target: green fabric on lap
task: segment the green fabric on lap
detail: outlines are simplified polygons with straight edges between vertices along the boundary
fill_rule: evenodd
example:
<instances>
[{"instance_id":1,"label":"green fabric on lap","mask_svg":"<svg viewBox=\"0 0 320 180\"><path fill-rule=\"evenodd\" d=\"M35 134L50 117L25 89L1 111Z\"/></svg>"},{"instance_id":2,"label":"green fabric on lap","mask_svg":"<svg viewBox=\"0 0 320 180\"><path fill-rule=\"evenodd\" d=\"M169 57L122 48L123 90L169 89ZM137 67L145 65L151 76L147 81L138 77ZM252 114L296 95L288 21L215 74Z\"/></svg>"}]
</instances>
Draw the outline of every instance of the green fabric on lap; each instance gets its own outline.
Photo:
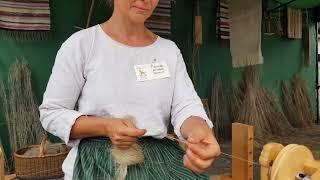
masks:
<instances>
[{"instance_id":1,"label":"green fabric on lap","mask_svg":"<svg viewBox=\"0 0 320 180\"><path fill-rule=\"evenodd\" d=\"M184 152L177 143L167 139L158 140L148 137L139 140L139 144L143 148L145 160L143 164L129 166L126 180L208 180L209 176L202 174L197 174L184 167L182 160ZM113 161L110 150L112 145L110 139L104 138L90 138L86 139L83 139L79 145L77 158L75 163L73 177L74 180L116 180L116 171L117 167Z\"/></svg>"}]
</instances>

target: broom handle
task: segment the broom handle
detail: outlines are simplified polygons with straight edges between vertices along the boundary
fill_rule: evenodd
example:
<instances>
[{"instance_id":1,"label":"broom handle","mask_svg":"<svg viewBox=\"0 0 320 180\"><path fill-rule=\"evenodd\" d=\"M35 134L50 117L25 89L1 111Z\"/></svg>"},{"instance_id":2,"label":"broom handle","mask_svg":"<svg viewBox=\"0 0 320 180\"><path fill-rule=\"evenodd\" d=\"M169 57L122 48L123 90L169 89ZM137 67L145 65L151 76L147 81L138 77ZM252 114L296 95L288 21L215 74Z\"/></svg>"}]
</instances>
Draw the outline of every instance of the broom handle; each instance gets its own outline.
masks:
<instances>
[{"instance_id":1,"label":"broom handle","mask_svg":"<svg viewBox=\"0 0 320 180\"><path fill-rule=\"evenodd\" d=\"M49 135L45 134L41 142L40 146L40 150L39 157L43 158L44 156L45 158L45 144L46 144L48 140L48 136Z\"/></svg>"},{"instance_id":2,"label":"broom handle","mask_svg":"<svg viewBox=\"0 0 320 180\"><path fill-rule=\"evenodd\" d=\"M3 151L0 147L0 180L4 180L5 176L5 172L4 161L4 156Z\"/></svg>"},{"instance_id":3,"label":"broom handle","mask_svg":"<svg viewBox=\"0 0 320 180\"><path fill-rule=\"evenodd\" d=\"M92 0L91 3L91 4L88 17L87 20L86 27L87 29L90 25L91 18L92 16L95 3L95 0Z\"/></svg>"}]
</instances>

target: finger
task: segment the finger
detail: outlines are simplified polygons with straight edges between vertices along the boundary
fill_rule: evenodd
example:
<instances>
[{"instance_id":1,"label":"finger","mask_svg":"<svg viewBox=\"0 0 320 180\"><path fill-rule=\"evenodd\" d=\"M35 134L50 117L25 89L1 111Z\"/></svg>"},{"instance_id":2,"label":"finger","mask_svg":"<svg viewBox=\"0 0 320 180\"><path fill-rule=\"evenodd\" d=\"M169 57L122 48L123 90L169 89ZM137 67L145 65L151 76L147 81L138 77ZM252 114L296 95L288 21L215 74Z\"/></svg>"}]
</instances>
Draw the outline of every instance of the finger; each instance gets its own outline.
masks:
<instances>
[{"instance_id":1,"label":"finger","mask_svg":"<svg viewBox=\"0 0 320 180\"><path fill-rule=\"evenodd\" d=\"M117 149L118 148L122 150L125 150L130 148L132 146L121 145L117 145Z\"/></svg>"},{"instance_id":2,"label":"finger","mask_svg":"<svg viewBox=\"0 0 320 180\"><path fill-rule=\"evenodd\" d=\"M188 149L189 150L190 150L195 154L201 159L204 160L211 159L215 157L220 153L220 149L219 146L209 145L205 146L205 145L202 147L198 145L200 144L189 144Z\"/></svg>"},{"instance_id":3,"label":"finger","mask_svg":"<svg viewBox=\"0 0 320 180\"><path fill-rule=\"evenodd\" d=\"M190 137L187 139L188 143L195 144L200 143L201 139L196 137Z\"/></svg>"},{"instance_id":4,"label":"finger","mask_svg":"<svg viewBox=\"0 0 320 180\"><path fill-rule=\"evenodd\" d=\"M183 158L183 162L185 167L186 167L192 171L198 173L202 173L206 170L200 169L191 163L191 162L187 156L185 155Z\"/></svg>"},{"instance_id":5,"label":"finger","mask_svg":"<svg viewBox=\"0 0 320 180\"><path fill-rule=\"evenodd\" d=\"M146 132L146 130L145 129L141 129L133 128L127 127L129 128L125 128L121 131L121 135L126 136L136 137L140 137L143 136Z\"/></svg>"},{"instance_id":6,"label":"finger","mask_svg":"<svg viewBox=\"0 0 320 180\"><path fill-rule=\"evenodd\" d=\"M200 133L196 134L192 134L188 137L187 141L189 142L187 143L196 144L201 143L203 141L207 138L208 134L203 133Z\"/></svg>"},{"instance_id":7,"label":"finger","mask_svg":"<svg viewBox=\"0 0 320 180\"><path fill-rule=\"evenodd\" d=\"M111 138L112 142L112 144L117 145L124 144L122 143L128 144L132 144L136 142L137 141L124 141L122 137L123 136L115 136Z\"/></svg>"},{"instance_id":8,"label":"finger","mask_svg":"<svg viewBox=\"0 0 320 180\"><path fill-rule=\"evenodd\" d=\"M187 150L187 154L186 152L187 157L192 164L196 167L203 170L207 169L211 164L213 162L213 158L212 158L208 160L203 160L201 159L191 151L189 150Z\"/></svg>"},{"instance_id":9,"label":"finger","mask_svg":"<svg viewBox=\"0 0 320 180\"><path fill-rule=\"evenodd\" d=\"M124 142L116 141L112 141L112 144L116 146L127 146L131 147L134 143L130 142Z\"/></svg>"},{"instance_id":10,"label":"finger","mask_svg":"<svg viewBox=\"0 0 320 180\"><path fill-rule=\"evenodd\" d=\"M117 145L119 145L130 146L134 144L134 142L118 142Z\"/></svg>"},{"instance_id":11,"label":"finger","mask_svg":"<svg viewBox=\"0 0 320 180\"><path fill-rule=\"evenodd\" d=\"M212 135L211 139L207 140L209 139L205 139L205 140L201 142L204 144L208 145L208 149L212 149L213 151L214 153L215 151L215 157L216 157L220 156L221 152L220 146L215 137L213 136Z\"/></svg>"},{"instance_id":12,"label":"finger","mask_svg":"<svg viewBox=\"0 0 320 180\"><path fill-rule=\"evenodd\" d=\"M128 127L135 128L136 128L135 123L134 124L133 120L129 119L126 119L122 120L122 123Z\"/></svg>"},{"instance_id":13,"label":"finger","mask_svg":"<svg viewBox=\"0 0 320 180\"><path fill-rule=\"evenodd\" d=\"M120 136L119 141L130 142L135 142L139 139L137 137L125 136Z\"/></svg>"}]
</instances>

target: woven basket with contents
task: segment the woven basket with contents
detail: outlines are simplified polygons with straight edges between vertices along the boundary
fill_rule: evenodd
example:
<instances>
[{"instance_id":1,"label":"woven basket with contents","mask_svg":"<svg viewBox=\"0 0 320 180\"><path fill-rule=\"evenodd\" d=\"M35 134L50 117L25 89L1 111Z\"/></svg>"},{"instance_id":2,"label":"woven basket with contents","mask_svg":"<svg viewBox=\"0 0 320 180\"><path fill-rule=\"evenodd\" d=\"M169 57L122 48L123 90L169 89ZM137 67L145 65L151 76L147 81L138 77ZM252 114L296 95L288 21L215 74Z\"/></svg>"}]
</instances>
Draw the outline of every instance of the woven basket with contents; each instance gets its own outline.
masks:
<instances>
[{"instance_id":1,"label":"woven basket with contents","mask_svg":"<svg viewBox=\"0 0 320 180\"><path fill-rule=\"evenodd\" d=\"M48 144L48 137L46 134L40 145L32 145L25 148L21 148L14 153L14 159L15 165L16 175L18 179L34 180L39 179L47 179L60 178L64 176L61 166L67 155L70 150L71 149L64 144Z\"/></svg>"}]
</instances>

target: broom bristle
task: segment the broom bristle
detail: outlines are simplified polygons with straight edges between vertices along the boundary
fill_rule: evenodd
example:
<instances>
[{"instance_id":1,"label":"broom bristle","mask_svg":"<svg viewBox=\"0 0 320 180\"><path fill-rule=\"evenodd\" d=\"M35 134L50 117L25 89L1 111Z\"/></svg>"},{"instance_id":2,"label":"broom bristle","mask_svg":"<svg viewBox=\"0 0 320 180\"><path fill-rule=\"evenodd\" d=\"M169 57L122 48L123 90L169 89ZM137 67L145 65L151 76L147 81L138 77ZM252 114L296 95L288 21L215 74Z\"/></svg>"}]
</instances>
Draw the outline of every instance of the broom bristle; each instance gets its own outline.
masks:
<instances>
[{"instance_id":1,"label":"broom bristle","mask_svg":"<svg viewBox=\"0 0 320 180\"><path fill-rule=\"evenodd\" d=\"M251 66L246 68L243 73L243 80L239 83L238 87L233 88L234 92L231 94L232 98L231 107L233 116L237 122L238 122L255 126L255 133L257 144L264 144L265 139L269 139L267 137L286 135L293 133L294 129L293 128L288 121L276 99L274 95L270 92L264 89L260 86L259 79L259 74L256 66Z\"/></svg>"},{"instance_id":2,"label":"broom bristle","mask_svg":"<svg viewBox=\"0 0 320 180\"><path fill-rule=\"evenodd\" d=\"M229 139L231 136L231 119L229 115L228 108L224 94L222 83L221 79L219 74L216 74L214 78L213 87L212 97L211 102L212 113L211 117L213 122L215 126L214 131L215 129L215 133L218 138L224 138Z\"/></svg>"},{"instance_id":3,"label":"broom bristle","mask_svg":"<svg viewBox=\"0 0 320 180\"><path fill-rule=\"evenodd\" d=\"M285 110L290 123L295 127L300 128L309 127L314 123L315 117L315 116L312 109L311 102L308 92L306 83L304 79L299 75L296 75L292 80L292 89L290 93L288 86L284 83L282 81L282 90L283 98L284 104L283 102L283 107Z\"/></svg>"},{"instance_id":4,"label":"broom bristle","mask_svg":"<svg viewBox=\"0 0 320 180\"><path fill-rule=\"evenodd\" d=\"M1 85L1 89L0 93L4 110L10 138L11 149L14 151L24 146L34 144L38 144L43 136L44 132L40 123L39 118L38 105L32 90L31 79L31 72L26 61L24 59L23 61L17 60L14 64L10 66L8 77L8 90L5 89L3 83Z\"/></svg>"}]
</instances>

